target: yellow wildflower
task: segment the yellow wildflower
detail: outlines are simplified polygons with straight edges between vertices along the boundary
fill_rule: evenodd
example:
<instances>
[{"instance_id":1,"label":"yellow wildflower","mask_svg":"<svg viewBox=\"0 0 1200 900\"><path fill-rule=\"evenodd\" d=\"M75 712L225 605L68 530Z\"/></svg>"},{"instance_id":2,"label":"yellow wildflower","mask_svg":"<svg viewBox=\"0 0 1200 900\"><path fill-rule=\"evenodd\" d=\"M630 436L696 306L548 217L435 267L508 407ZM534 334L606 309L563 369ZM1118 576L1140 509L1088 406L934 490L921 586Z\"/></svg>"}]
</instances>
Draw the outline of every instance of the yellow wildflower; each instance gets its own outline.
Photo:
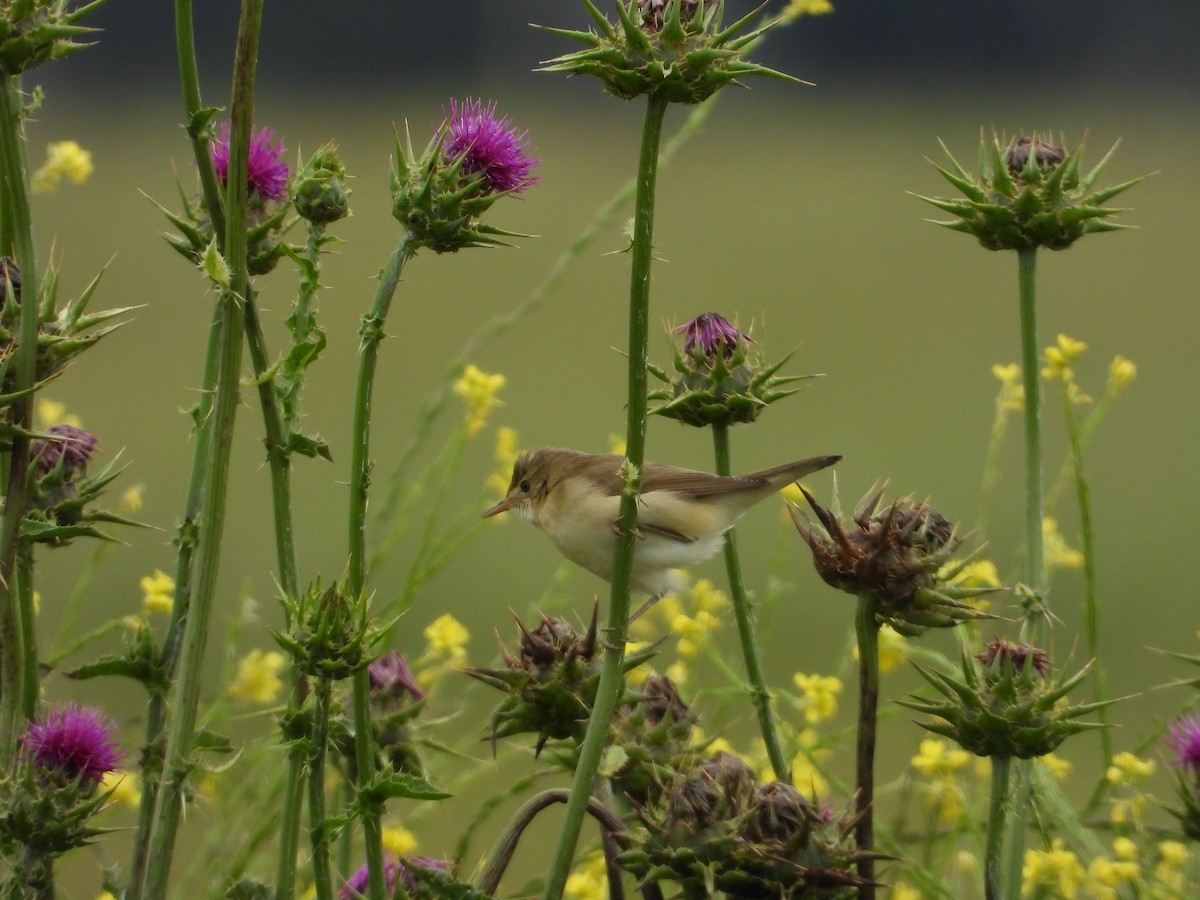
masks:
<instances>
[{"instance_id":1,"label":"yellow wildflower","mask_svg":"<svg viewBox=\"0 0 1200 900\"><path fill-rule=\"evenodd\" d=\"M1085 874L1083 868L1075 854L1063 848L1063 840L1056 838L1049 850L1027 850L1024 858L1022 896L1056 897L1071 900L1075 897Z\"/></svg>"},{"instance_id":2,"label":"yellow wildflower","mask_svg":"<svg viewBox=\"0 0 1200 900\"><path fill-rule=\"evenodd\" d=\"M114 803L136 809L140 806L142 794L138 775L134 772L118 770L113 770L104 775L100 787L104 791L111 791L110 799Z\"/></svg>"},{"instance_id":3,"label":"yellow wildflower","mask_svg":"<svg viewBox=\"0 0 1200 900\"><path fill-rule=\"evenodd\" d=\"M844 689L841 680L835 676L808 675L797 672L793 677L794 682L803 695L795 702L804 713L805 719L809 724L816 724L834 716L837 711L837 695Z\"/></svg>"},{"instance_id":4,"label":"yellow wildflower","mask_svg":"<svg viewBox=\"0 0 1200 900\"><path fill-rule=\"evenodd\" d=\"M830 0L792 0L782 12L781 17L788 21L794 21L806 15L820 15L833 12L833 6Z\"/></svg>"},{"instance_id":5,"label":"yellow wildflower","mask_svg":"<svg viewBox=\"0 0 1200 900\"><path fill-rule=\"evenodd\" d=\"M1044 355L1046 364L1041 373L1044 377L1069 382L1073 380L1074 374L1070 366L1088 348L1085 343L1077 341L1063 334L1059 334L1056 345L1045 348Z\"/></svg>"},{"instance_id":6,"label":"yellow wildflower","mask_svg":"<svg viewBox=\"0 0 1200 900\"><path fill-rule=\"evenodd\" d=\"M1163 841L1158 844L1159 860L1156 864L1154 872L1155 879L1164 889L1177 891L1182 896L1182 890L1185 884L1186 873L1185 868L1192 855L1185 844L1175 841Z\"/></svg>"},{"instance_id":7,"label":"yellow wildflower","mask_svg":"<svg viewBox=\"0 0 1200 900\"><path fill-rule=\"evenodd\" d=\"M1080 569L1084 564L1084 557L1082 552L1069 546L1059 530L1057 521L1054 517L1046 516L1043 520L1043 536L1045 565L1049 568Z\"/></svg>"},{"instance_id":8,"label":"yellow wildflower","mask_svg":"<svg viewBox=\"0 0 1200 900\"><path fill-rule=\"evenodd\" d=\"M1145 794L1138 792L1125 797L1115 799L1110 814L1110 819L1113 824L1120 826L1134 825L1140 827L1143 821L1145 808L1147 804L1147 798Z\"/></svg>"},{"instance_id":9,"label":"yellow wildflower","mask_svg":"<svg viewBox=\"0 0 1200 900\"><path fill-rule=\"evenodd\" d=\"M453 384L454 393L463 398L467 408L466 429L468 436L472 436L483 428L490 413L501 402L494 396L506 383L505 375L485 373L472 364L467 364L462 375Z\"/></svg>"},{"instance_id":10,"label":"yellow wildflower","mask_svg":"<svg viewBox=\"0 0 1200 900\"><path fill-rule=\"evenodd\" d=\"M285 659L282 653L275 651L266 652L256 649L251 651L240 661L237 674L227 691L233 700L250 701L265 704L274 702L283 685L278 675L285 665Z\"/></svg>"},{"instance_id":11,"label":"yellow wildflower","mask_svg":"<svg viewBox=\"0 0 1200 900\"><path fill-rule=\"evenodd\" d=\"M689 596L697 613L716 614L729 607L729 600L726 594L715 586L711 580L702 578L697 580L691 587L689 591Z\"/></svg>"},{"instance_id":12,"label":"yellow wildflower","mask_svg":"<svg viewBox=\"0 0 1200 900\"><path fill-rule=\"evenodd\" d=\"M385 825L382 829L382 844L384 850L398 856L407 856L418 847L418 841L411 831L401 826L395 825L389 826Z\"/></svg>"},{"instance_id":13,"label":"yellow wildflower","mask_svg":"<svg viewBox=\"0 0 1200 900\"><path fill-rule=\"evenodd\" d=\"M960 850L955 854L954 866L958 873L965 876L972 876L978 871L979 867L978 859L976 855L970 851L966 850Z\"/></svg>"},{"instance_id":14,"label":"yellow wildflower","mask_svg":"<svg viewBox=\"0 0 1200 900\"><path fill-rule=\"evenodd\" d=\"M118 900L111 892L107 891L103 891L97 896L96 900Z\"/></svg>"},{"instance_id":15,"label":"yellow wildflower","mask_svg":"<svg viewBox=\"0 0 1200 900\"><path fill-rule=\"evenodd\" d=\"M880 674L886 674L908 660L906 650L907 644L907 638L885 623L880 628L878 634L878 649ZM854 659L858 661L859 657L858 647L854 646L851 651Z\"/></svg>"},{"instance_id":16,"label":"yellow wildflower","mask_svg":"<svg viewBox=\"0 0 1200 900\"><path fill-rule=\"evenodd\" d=\"M48 143L46 161L31 177L31 190L36 193L50 193L56 191L61 181L66 178L76 185L84 183L93 172L93 168L91 153L72 140Z\"/></svg>"},{"instance_id":17,"label":"yellow wildflower","mask_svg":"<svg viewBox=\"0 0 1200 900\"><path fill-rule=\"evenodd\" d=\"M996 402L999 409L1003 410L1018 411L1024 409L1024 392L1021 367L1016 363L1005 365L995 364L992 368L992 373L1001 383L1001 388Z\"/></svg>"},{"instance_id":18,"label":"yellow wildflower","mask_svg":"<svg viewBox=\"0 0 1200 900\"><path fill-rule=\"evenodd\" d=\"M953 776L946 775L937 777L921 785L921 792L925 804L936 812L939 823L952 824L960 821L964 813L964 799L962 790Z\"/></svg>"},{"instance_id":19,"label":"yellow wildflower","mask_svg":"<svg viewBox=\"0 0 1200 900\"><path fill-rule=\"evenodd\" d=\"M1062 758L1053 753L1049 753L1039 758L1039 762L1044 766L1049 774L1058 781L1062 781L1069 775L1073 764L1068 760Z\"/></svg>"},{"instance_id":20,"label":"yellow wildflower","mask_svg":"<svg viewBox=\"0 0 1200 900\"><path fill-rule=\"evenodd\" d=\"M811 755L806 751L800 751L793 759L791 765L791 777L793 786L807 798L821 797L827 794L829 786L827 781L814 764ZM773 771L769 777L774 778Z\"/></svg>"},{"instance_id":21,"label":"yellow wildflower","mask_svg":"<svg viewBox=\"0 0 1200 900\"><path fill-rule=\"evenodd\" d=\"M65 404L48 398L38 397L36 404L36 420L41 431L58 424L66 424L77 428L82 427L82 422L78 416L67 413Z\"/></svg>"},{"instance_id":22,"label":"yellow wildflower","mask_svg":"<svg viewBox=\"0 0 1200 900\"><path fill-rule=\"evenodd\" d=\"M147 615L155 613L169 614L173 606L173 592L175 588L175 583L173 578L162 571L156 569L153 575L141 577L140 586L143 593L143 608Z\"/></svg>"},{"instance_id":23,"label":"yellow wildflower","mask_svg":"<svg viewBox=\"0 0 1200 900\"><path fill-rule=\"evenodd\" d=\"M1106 770L1106 778L1112 785L1129 785L1139 783L1153 774L1156 764L1154 760L1144 760L1129 752L1125 751L1114 755L1113 764Z\"/></svg>"},{"instance_id":24,"label":"yellow wildflower","mask_svg":"<svg viewBox=\"0 0 1200 900\"><path fill-rule=\"evenodd\" d=\"M1095 857L1088 866L1088 893L1098 900L1115 900L1119 895L1119 888L1124 885L1136 885L1140 879L1140 866L1136 860L1137 847L1129 838L1119 837L1114 842L1114 852L1117 859Z\"/></svg>"},{"instance_id":25,"label":"yellow wildflower","mask_svg":"<svg viewBox=\"0 0 1200 900\"><path fill-rule=\"evenodd\" d=\"M1117 396L1135 379L1137 370L1135 364L1131 361L1118 354L1112 360L1109 369L1107 389L1111 395Z\"/></svg>"},{"instance_id":26,"label":"yellow wildflower","mask_svg":"<svg viewBox=\"0 0 1200 900\"><path fill-rule=\"evenodd\" d=\"M494 456L496 467L488 477L486 486L500 497L504 496L507 492L511 478L513 467L519 455L518 450L517 431L510 427L502 426L497 429Z\"/></svg>"},{"instance_id":27,"label":"yellow wildflower","mask_svg":"<svg viewBox=\"0 0 1200 900\"><path fill-rule=\"evenodd\" d=\"M609 453L621 456L626 455L626 440L625 436L617 434L609 434L608 439L608 447Z\"/></svg>"},{"instance_id":28,"label":"yellow wildflower","mask_svg":"<svg viewBox=\"0 0 1200 900\"><path fill-rule=\"evenodd\" d=\"M890 900L922 900L922 894L917 890L909 886L904 882L898 881L892 886L888 896Z\"/></svg>"},{"instance_id":29,"label":"yellow wildflower","mask_svg":"<svg viewBox=\"0 0 1200 900\"><path fill-rule=\"evenodd\" d=\"M436 619L424 630L423 635L428 643L428 654L440 658L461 659L466 656L466 646L470 636L468 631L452 614L446 613Z\"/></svg>"},{"instance_id":30,"label":"yellow wildflower","mask_svg":"<svg viewBox=\"0 0 1200 900\"><path fill-rule=\"evenodd\" d=\"M683 687L688 683L690 676L686 663L682 660L678 660L668 666L664 674L678 687Z\"/></svg>"},{"instance_id":31,"label":"yellow wildflower","mask_svg":"<svg viewBox=\"0 0 1200 900\"><path fill-rule=\"evenodd\" d=\"M122 494L119 501L119 507L125 511L130 512L137 512L143 507L143 501L144 485L139 483L127 488Z\"/></svg>"},{"instance_id":32,"label":"yellow wildflower","mask_svg":"<svg viewBox=\"0 0 1200 900\"><path fill-rule=\"evenodd\" d=\"M650 666L646 665L640 665L628 672L626 676L626 682L628 686L636 688L642 684L649 676L652 670ZM630 640L626 642L626 657L647 646L647 641Z\"/></svg>"},{"instance_id":33,"label":"yellow wildflower","mask_svg":"<svg viewBox=\"0 0 1200 900\"><path fill-rule=\"evenodd\" d=\"M961 748L951 749L948 741L936 738L928 738L921 741L919 752L911 760L912 767L925 776L930 778L954 774L962 769L970 762L971 754Z\"/></svg>"},{"instance_id":34,"label":"yellow wildflower","mask_svg":"<svg viewBox=\"0 0 1200 900\"><path fill-rule=\"evenodd\" d=\"M608 891L605 860L601 851L592 851L577 864L575 870L568 876L563 895L572 900L608 900Z\"/></svg>"}]
</instances>

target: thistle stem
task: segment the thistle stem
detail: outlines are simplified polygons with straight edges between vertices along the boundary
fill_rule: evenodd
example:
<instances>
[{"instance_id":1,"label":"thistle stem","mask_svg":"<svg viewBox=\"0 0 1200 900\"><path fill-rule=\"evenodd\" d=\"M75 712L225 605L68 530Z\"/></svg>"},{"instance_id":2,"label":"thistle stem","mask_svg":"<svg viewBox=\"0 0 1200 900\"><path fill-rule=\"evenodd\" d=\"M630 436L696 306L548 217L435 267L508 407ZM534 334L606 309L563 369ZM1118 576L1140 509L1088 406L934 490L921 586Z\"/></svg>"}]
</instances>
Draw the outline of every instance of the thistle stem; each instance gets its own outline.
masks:
<instances>
[{"instance_id":1,"label":"thistle stem","mask_svg":"<svg viewBox=\"0 0 1200 900\"><path fill-rule=\"evenodd\" d=\"M562 896L582 824L612 720L624 688L624 660L629 611L633 553L637 519L637 501L644 458L647 407L647 358L650 278L658 154L668 101L650 94L646 112L639 155L633 236L631 251L626 457L627 461L626 484L621 497L604 658L597 693L573 777L565 816L543 893L544 900L557 900Z\"/></svg>"},{"instance_id":2,"label":"thistle stem","mask_svg":"<svg viewBox=\"0 0 1200 900\"><path fill-rule=\"evenodd\" d=\"M355 395L350 474L348 595L365 604L366 562L365 528L371 465L369 453L371 407L379 344L384 337L384 324L404 266L417 250L410 233L405 232L380 275L380 280L371 308L361 321L359 366ZM373 734L370 721L368 671L364 668L354 674L353 686L355 729L355 752L358 786L369 784L374 774ZM362 815L368 871L368 900L385 900L386 890L380 810L368 804ZM398 896L406 896L402 884Z\"/></svg>"},{"instance_id":3,"label":"thistle stem","mask_svg":"<svg viewBox=\"0 0 1200 900\"><path fill-rule=\"evenodd\" d=\"M1003 900L1001 873L1002 849L1005 826L1005 811L1008 804L1010 776L1012 765L1012 756L992 756L991 761L991 789L985 853L985 900Z\"/></svg>"},{"instance_id":4,"label":"thistle stem","mask_svg":"<svg viewBox=\"0 0 1200 900\"><path fill-rule=\"evenodd\" d=\"M324 771L330 714L332 683L330 679L323 677L317 679L314 692L313 721L308 760L309 823L315 893L317 900L333 900L329 832L326 820Z\"/></svg>"},{"instance_id":5,"label":"thistle stem","mask_svg":"<svg viewBox=\"0 0 1200 900\"><path fill-rule=\"evenodd\" d=\"M27 660L30 655L36 656L36 648L22 640L22 632L26 630L15 585L17 547L26 506L30 443L26 434L32 421L32 397L19 392L31 392L36 382L36 355L38 331L39 281L31 211L19 76L5 75L0 79L0 235L3 239L0 255L12 253L21 272L22 285L14 387L19 396L12 405L11 423L14 427L8 453L3 517L0 523L0 768L7 771L26 695L38 689L25 683L30 670L36 674L36 658L31 668Z\"/></svg>"},{"instance_id":6,"label":"thistle stem","mask_svg":"<svg viewBox=\"0 0 1200 900\"><path fill-rule=\"evenodd\" d=\"M1035 606L1026 613L1022 639L1033 645L1038 645L1046 613L1043 532L1043 484L1041 430L1041 394L1036 297L1036 247L1018 249L1021 354L1024 392L1025 458L1025 521L1027 561L1026 584L1037 594Z\"/></svg>"},{"instance_id":7,"label":"thistle stem","mask_svg":"<svg viewBox=\"0 0 1200 900\"><path fill-rule=\"evenodd\" d=\"M771 698L764 675L755 629L752 606L744 586L734 532L732 528L724 534L724 554L733 608L737 623L751 702L756 712L768 756L776 780L790 782L789 769L776 728L771 707ZM730 446L727 423L717 423L712 426L712 431L717 475L731 476Z\"/></svg>"},{"instance_id":8,"label":"thistle stem","mask_svg":"<svg viewBox=\"0 0 1200 900\"><path fill-rule=\"evenodd\" d=\"M856 810L855 837L857 850L868 855L857 862L857 873L865 882L859 889L859 900L871 900L875 897L874 874L874 859L869 856L874 850L873 803L874 781L874 762L880 674L878 644L879 625L876 612L876 602L873 596L862 592L858 597L855 626L859 658L859 712L856 749Z\"/></svg>"},{"instance_id":9,"label":"thistle stem","mask_svg":"<svg viewBox=\"0 0 1200 900\"><path fill-rule=\"evenodd\" d=\"M219 569L233 431L239 399L243 325L242 304L249 295L249 281L246 225L247 171L259 37L262 24L263 0L243 0L234 64L229 171L226 199L225 257L232 279L218 301L221 323L217 372L198 547L196 588L184 627L174 708L165 754L162 782L156 794L147 864L137 896L157 898L165 896L170 865L182 806L183 784L189 771L206 642Z\"/></svg>"}]
</instances>

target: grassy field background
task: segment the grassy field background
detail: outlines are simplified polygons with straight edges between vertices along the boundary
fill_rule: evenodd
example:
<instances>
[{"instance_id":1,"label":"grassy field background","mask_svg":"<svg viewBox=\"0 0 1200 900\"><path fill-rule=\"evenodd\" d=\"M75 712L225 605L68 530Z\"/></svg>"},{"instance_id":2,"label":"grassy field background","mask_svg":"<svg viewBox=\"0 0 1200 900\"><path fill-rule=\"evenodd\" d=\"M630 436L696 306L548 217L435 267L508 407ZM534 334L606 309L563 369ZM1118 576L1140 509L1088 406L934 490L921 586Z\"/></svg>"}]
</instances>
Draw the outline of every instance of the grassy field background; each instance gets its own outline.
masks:
<instances>
[{"instance_id":1,"label":"grassy field background","mask_svg":"<svg viewBox=\"0 0 1200 900\"><path fill-rule=\"evenodd\" d=\"M980 483L997 385L990 366L1017 360L1016 259L924 222L937 212L907 193L947 193L925 157L940 161L939 136L972 169L980 129L1054 129L1073 143L1088 130L1088 162L1123 138L1104 182L1160 172L1126 196L1133 231L1090 238L1068 251L1038 257L1043 346L1064 331L1092 348L1077 369L1082 388L1098 396L1114 353L1136 361L1139 376L1086 453L1097 528L1103 661L1113 695L1135 695L1115 710L1117 749L1130 749L1156 720L1176 714L1191 693L1153 688L1196 673L1150 648L1197 652L1196 588L1187 566L1195 527L1200 400L1197 366L1197 121L1194 104L1165 97L1142 103L1099 96L908 96L902 91L851 95L769 84L724 96L707 125L660 175L652 319L670 325L714 309L749 324L769 359L798 348L788 371L825 375L733 435L734 468L749 470L816 453L842 453L837 479L847 501L887 477L891 493L924 496L965 530L980 521ZM132 321L48 390L130 465L122 483L147 486L141 518L158 530L123 533L92 578L79 630L140 609L138 579L156 568L173 571L172 532L190 463L189 420L177 411L194 401L212 298L199 277L157 235L167 226L146 196L176 206L175 177L191 192L194 178L175 100L57 107L53 99L30 132L34 160L48 141L75 138L95 155L93 180L35 200L39 246L64 258L63 290L72 297L107 262L97 303L140 306ZM633 170L642 107L611 102L582 81L571 103L499 92L500 110L528 129L542 161L540 184L518 201L497 203L491 222L534 235L510 249L419 256L404 275L382 347L373 446L379 491L416 426L418 405L445 383L447 364L482 323L521 304ZM337 578L344 568L346 486L357 320L371 300L374 274L399 236L386 187L392 123L408 119L419 142L447 98L396 94L354 99L263 96L258 121L276 128L293 154L336 138L354 180L353 217L336 230L347 242L327 264L320 311L330 342L306 393L309 427L330 441L335 461L295 461L301 580ZM621 253L626 210L577 260L540 306L472 353L469 361L509 379L493 423L515 427L525 448L551 444L601 451L623 427L627 261ZM419 655L424 625L449 610L472 631L471 661L494 659L493 631L512 635L511 614L541 606L584 617L603 584L577 569L541 601L561 562L547 539L510 523L484 529L453 564L424 587L397 631L395 647ZM793 672L838 672L845 665L853 601L818 582L801 539L781 526L778 505L750 512L740 531L749 585L762 595L774 559L790 588L765 615L764 653L770 682L787 686ZM239 426L212 661L271 644L264 625L278 625L268 487L256 397L247 389ZM1011 582L1019 571L1021 455L1015 419L1003 452L999 492L987 514L988 555ZM1068 571L1053 582L1053 660L1082 664L1082 575ZM80 546L38 555L43 619L53 623L92 551ZM121 719L132 746L140 729L140 697L124 683L73 684L51 675L46 696L97 700ZM667 420L651 422L647 458L709 469L710 437ZM443 517L486 508L480 487L492 469L492 428L469 447ZM285 265L259 283L272 346L278 351L294 279ZM462 734L482 733L493 697L473 689L434 702L437 714L459 713ZM905 768L921 734L901 714L886 725L883 779ZM1078 766L1067 787L1085 795L1099 755L1092 736L1064 748ZM370 579L382 598L401 591L411 538ZM263 619L229 649L219 637L250 596ZM1056 473L1065 443L1054 394L1046 407L1049 473ZM97 885L85 852L72 863L74 896L91 897ZM449 852L454 830L423 829L423 853ZM461 411L453 403L421 460L430 461ZM1058 513L1070 543L1079 539L1069 492ZM910 672L885 685L885 703L915 685ZM192 843L215 825L201 810L188 821ZM669 362L666 332L651 339L652 360ZM754 730L747 709L730 733L747 741ZM850 724L854 705L846 695L838 724ZM731 621L721 644L737 660ZM926 640L949 653L953 641L939 634ZM818 475L812 483L827 500L830 479ZM719 564L697 573L724 580ZM123 859L120 836L105 842ZM112 642L71 658L80 663ZM672 132L686 113L671 111ZM834 768L852 771L850 754Z\"/></svg>"}]
</instances>

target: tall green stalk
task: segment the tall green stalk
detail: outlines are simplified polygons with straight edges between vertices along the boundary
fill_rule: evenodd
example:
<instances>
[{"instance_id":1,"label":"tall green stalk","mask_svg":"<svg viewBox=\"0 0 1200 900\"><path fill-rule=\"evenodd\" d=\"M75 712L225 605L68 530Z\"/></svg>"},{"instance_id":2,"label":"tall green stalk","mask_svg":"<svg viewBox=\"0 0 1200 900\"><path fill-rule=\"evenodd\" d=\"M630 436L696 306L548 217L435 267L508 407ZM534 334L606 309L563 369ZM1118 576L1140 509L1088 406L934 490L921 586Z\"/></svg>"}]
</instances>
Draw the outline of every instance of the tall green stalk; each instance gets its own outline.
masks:
<instances>
[{"instance_id":1,"label":"tall green stalk","mask_svg":"<svg viewBox=\"0 0 1200 900\"><path fill-rule=\"evenodd\" d=\"M543 893L544 900L561 898L570 869L588 801L592 794L601 756L608 740L610 724L624 689L624 657L629 612L633 551L637 520L637 501L644 458L647 404L647 358L650 280L656 179L662 129L668 102L650 94L644 122L638 165L633 241L631 249L626 456L629 468L619 507L618 533L607 622L605 651L596 697L575 770L565 816Z\"/></svg>"},{"instance_id":2,"label":"tall green stalk","mask_svg":"<svg viewBox=\"0 0 1200 900\"><path fill-rule=\"evenodd\" d=\"M730 588L731 599L737 623L751 702L755 709L770 763L777 780L789 782L789 767L782 748L773 717L770 694L767 687L756 636L752 608L744 586L734 532L731 528L724 536L724 555ZM716 423L712 428L717 475L732 475L727 423Z\"/></svg>"},{"instance_id":3,"label":"tall green stalk","mask_svg":"<svg viewBox=\"0 0 1200 900\"><path fill-rule=\"evenodd\" d=\"M857 848L867 854L874 852L874 761L880 676L878 638L880 627L876 611L877 602L872 594L862 593L858 596L856 618L856 635L859 654L859 695L856 749L856 805L855 840ZM865 882L859 889L859 900L871 900L875 897L874 874L874 860L869 854L857 861L857 873Z\"/></svg>"},{"instance_id":4,"label":"tall green stalk","mask_svg":"<svg viewBox=\"0 0 1200 900\"><path fill-rule=\"evenodd\" d=\"M985 900L1003 900L1001 876L1002 848L1005 826L1005 811L1009 803L1009 785L1013 758L1009 756L992 756L991 761L991 788L987 829L985 857Z\"/></svg>"},{"instance_id":5,"label":"tall green stalk","mask_svg":"<svg viewBox=\"0 0 1200 900\"><path fill-rule=\"evenodd\" d=\"M332 681L326 677L317 678L314 694L313 724L308 761L308 783L310 834L315 893L317 900L333 900L332 878L329 833L325 810L325 760L328 735Z\"/></svg>"},{"instance_id":6,"label":"tall green stalk","mask_svg":"<svg viewBox=\"0 0 1200 900\"><path fill-rule=\"evenodd\" d=\"M379 344L385 336L384 327L389 308L405 264L417 252L412 234L405 232L380 275L380 280L371 308L363 318L359 331L360 337L359 366L354 403L354 418L351 448L349 523L349 565L347 577L347 594L358 602L366 603L366 517L371 465L369 452L372 399ZM367 669L362 668L353 677L356 770L359 785L368 784L374 773L374 758L369 703L369 681ZM386 889L380 811L369 805L362 814L368 874L368 900L385 900ZM401 884L400 896L406 895Z\"/></svg>"},{"instance_id":7,"label":"tall green stalk","mask_svg":"<svg viewBox=\"0 0 1200 900\"><path fill-rule=\"evenodd\" d=\"M32 393L17 398L12 405L11 422L15 430L11 439L7 464L3 519L0 523L0 768L6 769L15 745L25 699L37 686L24 683L31 671L36 679L36 657L31 667L26 658L36 655L36 642L29 644L21 637L26 628L16 588L17 545L26 504L30 442L25 433L32 423ZM22 286L14 387L16 392L31 392L36 380L36 351L38 331L39 280L30 201L19 76L3 75L0 85L0 233L6 244L0 247L0 256L9 254L9 243L21 272Z\"/></svg>"},{"instance_id":8,"label":"tall green stalk","mask_svg":"<svg viewBox=\"0 0 1200 900\"><path fill-rule=\"evenodd\" d=\"M164 897L183 800L183 788L190 766L204 655L219 566L233 431L239 397L243 330L243 303L249 295L246 213L248 153L253 116L254 84L264 0L243 0L234 66L229 169L225 209L226 221L224 255L232 280L218 300L221 322L218 362L205 490L201 509L195 592L185 624L174 707L165 754L163 779L156 796L147 864L139 896L146 898Z\"/></svg>"}]
</instances>

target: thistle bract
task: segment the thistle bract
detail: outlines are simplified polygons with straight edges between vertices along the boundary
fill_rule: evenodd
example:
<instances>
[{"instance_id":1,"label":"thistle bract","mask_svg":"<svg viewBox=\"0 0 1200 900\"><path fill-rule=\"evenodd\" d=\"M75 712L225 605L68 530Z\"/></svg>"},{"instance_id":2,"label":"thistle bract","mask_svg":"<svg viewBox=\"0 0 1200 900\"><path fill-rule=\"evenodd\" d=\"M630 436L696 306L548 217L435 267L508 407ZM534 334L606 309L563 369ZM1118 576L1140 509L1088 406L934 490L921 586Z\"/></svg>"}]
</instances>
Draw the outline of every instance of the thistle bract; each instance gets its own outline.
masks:
<instances>
[{"instance_id":1,"label":"thistle bract","mask_svg":"<svg viewBox=\"0 0 1200 900\"><path fill-rule=\"evenodd\" d=\"M636 700L622 709L615 720L613 745L620 750L622 761L612 775L614 790L644 806L656 799L663 789L673 784L678 775L695 757L696 749L690 740L696 720L687 704L683 702L674 683L667 676L652 674L638 687Z\"/></svg>"},{"instance_id":2,"label":"thistle bract","mask_svg":"<svg viewBox=\"0 0 1200 900\"><path fill-rule=\"evenodd\" d=\"M0 5L0 71L7 75L17 75L48 61L60 59L91 45L78 41L100 30L78 24L83 18L102 3L84 3L78 8L72 9L72 0L25 0L25 2L6 2Z\"/></svg>"},{"instance_id":3,"label":"thistle bract","mask_svg":"<svg viewBox=\"0 0 1200 900\"><path fill-rule=\"evenodd\" d=\"M582 43L587 48L543 62L541 71L591 75L601 80L606 90L626 100L646 93L669 102L699 103L726 85L748 75L763 75L795 81L792 77L744 59L747 47L775 23L751 31L751 26L761 7L729 26L723 26L724 0L616 0L617 23L613 23L589 0L583 2L596 27L588 32L546 27L547 31Z\"/></svg>"},{"instance_id":4,"label":"thistle bract","mask_svg":"<svg viewBox=\"0 0 1200 900\"><path fill-rule=\"evenodd\" d=\"M1063 698L1089 674L1094 664L1090 663L1073 676L1057 681L1050 677L1049 664L1043 651L996 637L977 658L963 653L961 679L913 664L928 682L946 698L941 701L912 700L900 701L904 706L943 720L919 723L929 731L948 737L976 755L1025 758L1040 757L1056 749L1069 735L1104 726L1075 720L1116 701L1105 701L1069 706Z\"/></svg>"},{"instance_id":5,"label":"thistle bract","mask_svg":"<svg viewBox=\"0 0 1200 900\"><path fill-rule=\"evenodd\" d=\"M1179 719L1170 726L1166 742L1174 757L1176 791L1180 802L1180 809L1167 807L1169 812L1179 820L1181 828L1185 835L1193 840L1200 841L1200 715L1195 713Z\"/></svg>"},{"instance_id":6,"label":"thistle bract","mask_svg":"<svg viewBox=\"0 0 1200 900\"><path fill-rule=\"evenodd\" d=\"M1095 189L1095 182L1116 146L1093 169L1081 175L1082 143L1070 152L1036 135L1014 139L1003 146L996 134L980 143L980 176L971 177L947 149L951 169L935 166L941 175L965 195L961 198L920 198L957 218L935 223L975 236L984 247L993 250L1032 248L1064 249L1088 233L1119 230L1126 227L1111 220L1125 209L1106 206L1107 201L1143 180L1139 178L1106 188Z\"/></svg>"},{"instance_id":7,"label":"thistle bract","mask_svg":"<svg viewBox=\"0 0 1200 900\"><path fill-rule=\"evenodd\" d=\"M786 385L815 376L781 376L776 374L791 355L772 365L765 364L757 351L752 349L753 340L718 313L706 313L671 331L683 339L674 349L673 376L654 366L648 370L668 387L650 392L649 399L660 403L648 412L700 427L752 422L771 403L798 391Z\"/></svg>"},{"instance_id":8,"label":"thistle bract","mask_svg":"<svg viewBox=\"0 0 1200 900\"><path fill-rule=\"evenodd\" d=\"M347 596L336 583L325 589L315 582L299 598L285 597L283 603L289 626L285 632L271 631L275 640L290 655L299 670L310 676L340 680L348 678L369 662L368 652L384 636L384 629L369 627L366 600Z\"/></svg>"},{"instance_id":9,"label":"thistle bract","mask_svg":"<svg viewBox=\"0 0 1200 900\"><path fill-rule=\"evenodd\" d=\"M492 714L492 740L522 733L538 734L536 747L538 754L550 739L569 741L568 753L582 740L598 686L601 666L596 609L586 634L580 635L564 619L544 616L537 627L531 631L518 621L520 639L516 655L501 647L505 668L467 668L467 674L505 692L507 696ZM655 653L652 647L625 656L625 671L635 668Z\"/></svg>"},{"instance_id":10,"label":"thistle bract","mask_svg":"<svg viewBox=\"0 0 1200 900\"><path fill-rule=\"evenodd\" d=\"M812 551L814 566L825 583L854 595L867 594L876 600L878 619L906 636L916 636L931 627L951 627L964 620L988 617L964 601L993 590L961 587L954 582L965 563L948 569L945 565L962 543L952 524L927 503L916 504L906 497L880 509L883 490L879 487L863 497L849 522L842 522L835 512L819 505L809 493L804 493L818 521L815 525L794 507L790 509L797 527Z\"/></svg>"},{"instance_id":11,"label":"thistle bract","mask_svg":"<svg viewBox=\"0 0 1200 900\"><path fill-rule=\"evenodd\" d=\"M347 175L334 145L328 145L317 150L299 169L289 186L289 195L296 212L304 219L314 224L325 225L338 220L349 214L349 190L346 185Z\"/></svg>"}]
</instances>

